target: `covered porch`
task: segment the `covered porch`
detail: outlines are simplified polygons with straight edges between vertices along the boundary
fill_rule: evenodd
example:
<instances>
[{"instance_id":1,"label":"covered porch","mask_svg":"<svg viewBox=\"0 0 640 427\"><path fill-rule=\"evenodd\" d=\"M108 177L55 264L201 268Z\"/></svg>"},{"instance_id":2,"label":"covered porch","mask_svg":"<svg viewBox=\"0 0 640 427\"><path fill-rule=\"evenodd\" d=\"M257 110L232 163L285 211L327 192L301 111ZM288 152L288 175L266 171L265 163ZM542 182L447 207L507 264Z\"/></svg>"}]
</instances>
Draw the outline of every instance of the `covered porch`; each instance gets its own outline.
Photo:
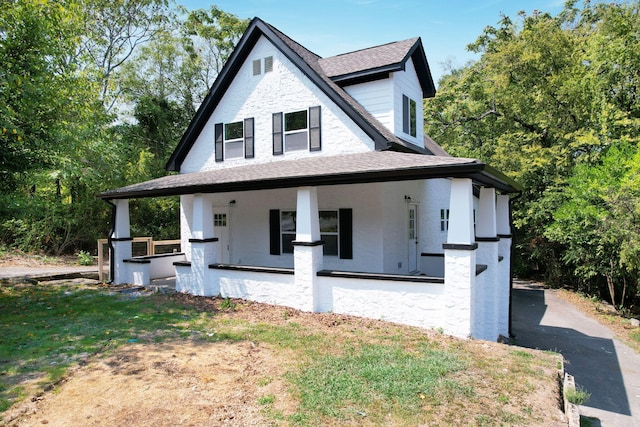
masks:
<instances>
[{"instance_id":1,"label":"covered porch","mask_svg":"<svg viewBox=\"0 0 640 427\"><path fill-rule=\"evenodd\" d=\"M111 241L114 263L113 281L121 283L133 282L128 211L128 198L180 194L183 259L163 261L175 268L176 290L198 295L217 295L287 306L306 311L349 314L429 328L438 328L451 335L491 340L508 335L511 231L508 194L516 188L505 178L475 161L398 153L383 157L386 152L375 152L376 158L366 168L361 165L340 170L335 163L318 162L316 170L297 165L297 176L265 182L266 165L239 173L239 169L172 176L101 194L114 205L115 221ZM440 235L432 231L441 226L440 212L445 209L449 212L447 229ZM293 232L282 225L288 216L282 213L295 212ZM403 168L383 163L379 162L391 159L405 164ZM275 217L281 228L276 232L272 226ZM441 267L434 268L433 258L441 260ZM406 164L407 160L423 162L419 165ZM337 230L321 222L329 220ZM329 176L326 171L330 164L334 169ZM224 230L223 225L232 226L232 231ZM352 233L339 233L349 227Z\"/></svg>"}]
</instances>

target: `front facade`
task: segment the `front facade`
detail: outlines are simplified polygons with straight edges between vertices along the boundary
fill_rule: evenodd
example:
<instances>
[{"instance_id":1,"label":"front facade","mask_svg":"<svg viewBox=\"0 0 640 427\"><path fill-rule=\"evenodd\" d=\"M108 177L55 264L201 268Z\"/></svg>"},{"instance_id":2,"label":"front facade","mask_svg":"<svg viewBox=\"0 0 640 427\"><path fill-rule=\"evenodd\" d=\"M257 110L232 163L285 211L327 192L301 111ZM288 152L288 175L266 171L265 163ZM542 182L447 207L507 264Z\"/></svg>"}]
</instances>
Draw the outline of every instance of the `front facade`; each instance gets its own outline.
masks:
<instances>
[{"instance_id":1,"label":"front facade","mask_svg":"<svg viewBox=\"0 0 640 427\"><path fill-rule=\"evenodd\" d=\"M106 192L100 195L114 206L115 222L111 239L114 282L146 284L160 264L175 263L177 290L199 295L220 295L294 307L306 311L344 313L443 330L453 335L493 340L508 333L511 231L508 194L517 191L517 184L480 161L451 157L424 134L422 100L436 93L420 38L416 38L324 59L313 54L271 26L256 18L252 22L166 165L178 174ZM159 260L131 258L128 209L129 198L180 195L182 254Z\"/></svg>"}]
</instances>

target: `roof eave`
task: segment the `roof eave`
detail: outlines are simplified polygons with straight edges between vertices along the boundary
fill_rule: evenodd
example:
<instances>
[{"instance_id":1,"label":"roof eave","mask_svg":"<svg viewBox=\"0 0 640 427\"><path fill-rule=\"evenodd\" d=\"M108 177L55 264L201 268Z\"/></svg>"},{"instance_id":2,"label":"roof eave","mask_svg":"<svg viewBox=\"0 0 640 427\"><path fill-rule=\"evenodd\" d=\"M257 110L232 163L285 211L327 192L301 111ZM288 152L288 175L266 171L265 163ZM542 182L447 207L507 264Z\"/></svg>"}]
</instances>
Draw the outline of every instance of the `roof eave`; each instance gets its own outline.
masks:
<instances>
[{"instance_id":1,"label":"roof eave","mask_svg":"<svg viewBox=\"0 0 640 427\"><path fill-rule=\"evenodd\" d=\"M504 193L516 193L523 189L514 181L485 163L474 161L475 162L427 167L413 167L380 171L365 171L326 175L312 175L249 180L240 182L224 183L194 184L166 188L148 189L115 190L102 193L97 196L106 200L137 198L174 196L189 194L204 193L218 193L293 188L304 186L323 186L417 180L422 179L451 178L470 178L475 182L493 187Z\"/></svg>"}]
</instances>

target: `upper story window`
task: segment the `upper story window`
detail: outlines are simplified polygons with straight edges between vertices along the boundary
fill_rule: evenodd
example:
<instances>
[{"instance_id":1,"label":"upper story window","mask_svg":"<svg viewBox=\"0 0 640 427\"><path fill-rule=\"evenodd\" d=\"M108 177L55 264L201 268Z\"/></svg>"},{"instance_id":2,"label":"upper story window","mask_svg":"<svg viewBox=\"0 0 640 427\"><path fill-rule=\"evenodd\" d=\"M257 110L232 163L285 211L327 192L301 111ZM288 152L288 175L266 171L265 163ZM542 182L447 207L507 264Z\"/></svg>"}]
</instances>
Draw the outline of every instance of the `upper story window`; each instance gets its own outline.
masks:
<instances>
[{"instance_id":1,"label":"upper story window","mask_svg":"<svg viewBox=\"0 0 640 427\"><path fill-rule=\"evenodd\" d=\"M286 152L303 150L316 151L321 150L321 110L319 105L305 110L296 111L285 113L274 113L272 118L273 132L273 155L280 155Z\"/></svg>"},{"instance_id":2,"label":"upper story window","mask_svg":"<svg viewBox=\"0 0 640 427\"><path fill-rule=\"evenodd\" d=\"M215 158L216 162L221 162L226 159L245 158L254 158L254 118L248 118L241 121L226 123L215 123Z\"/></svg>"},{"instance_id":3,"label":"upper story window","mask_svg":"<svg viewBox=\"0 0 640 427\"><path fill-rule=\"evenodd\" d=\"M403 132L412 136L415 137L417 136L417 106L416 101L410 98L403 94Z\"/></svg>"}]
</instances>

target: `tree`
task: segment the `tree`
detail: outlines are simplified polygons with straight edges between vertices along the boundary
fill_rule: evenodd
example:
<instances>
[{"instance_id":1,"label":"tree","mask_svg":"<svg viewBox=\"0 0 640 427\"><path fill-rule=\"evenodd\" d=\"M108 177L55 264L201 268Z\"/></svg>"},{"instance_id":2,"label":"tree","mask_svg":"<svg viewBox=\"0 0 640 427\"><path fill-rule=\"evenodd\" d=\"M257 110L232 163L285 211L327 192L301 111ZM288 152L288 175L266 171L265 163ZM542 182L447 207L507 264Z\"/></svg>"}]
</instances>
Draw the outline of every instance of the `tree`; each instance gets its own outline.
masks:
<instances>
[{"instance_id":1,"label":"tree","mask_svg":"<svg viewBox=\"0 0 640 427\"><path fill-rule=\"evenodd\" d=\"M84 31L85 36L78 54L84 61L88 70L97 73L96 80L100 86L100 98L105 109L109 112L117 102L122 88L118 87L114 75L134 53L139 47L154 39L165 27L169 19L168 0L86 0L83 5L85 26Z\"/></svg>"},{"instance_id":2,"label":"tree","mask_svg":"<svg viewBox=\"0 0 640 427\"><path fill-rule=\"evenodd\" d=\"M635 147L640 121L637 89L640 76L640 53L634 47L640 38L639 3L635 2L620 4L586 4L580 9L570 0L557 18L538 11L530 16L520 13L518 22L504 16L497 27L487 27L470 49L483 55L478 61L452 72L441 80L438 95L425 103L426 130L453 154L479 158L506 172L524 186L524 191L514 204L514 221L518 230L516 245L516 259L519 274L543 273L548 279L568 282L579 276L584 287L589 274L589 285L606 282L608 273L610 280L628 280L620 272L624 241L612 222L599 222L605 212L617 224L631 221L634 201L618 199L618 203L604 202L604 196L578 201L577 195L590 194L579 182L600 170L613 147ZM606 258L594 260L598 247L612 256L613 264ZM589 228L597 222L607 228ZM580 212L569 220L568 212ZM579 249L589 239L588 249ZM617 207L630 206L624 213ZM592 265L594 270L580 270ZM579 235L582 225L586 229Z\"/></svg>"}]
</instances>

